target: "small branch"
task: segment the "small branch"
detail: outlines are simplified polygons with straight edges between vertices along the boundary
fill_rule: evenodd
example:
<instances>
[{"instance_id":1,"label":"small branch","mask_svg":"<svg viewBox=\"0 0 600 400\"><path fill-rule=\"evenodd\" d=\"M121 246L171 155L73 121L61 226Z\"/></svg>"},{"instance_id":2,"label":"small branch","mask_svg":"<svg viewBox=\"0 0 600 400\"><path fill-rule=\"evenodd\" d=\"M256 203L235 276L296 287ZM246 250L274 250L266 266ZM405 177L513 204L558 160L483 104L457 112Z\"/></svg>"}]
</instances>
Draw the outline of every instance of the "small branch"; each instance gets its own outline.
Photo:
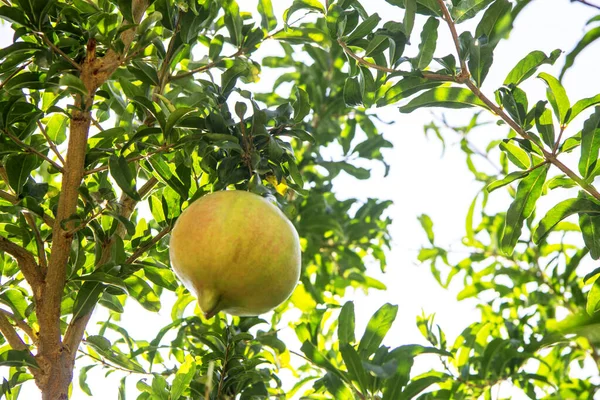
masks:
<instances>
[{"instance_id":1,"label":"small branch","mask_svg":"<svg viewBox=\"0 0 600 400\"><path fill-rule=\"evenodd\" d=\"M444 0L437 0L438 3L443 14L443 18L446 22L451 32L451 33L457 53L460 63L462 72L465 73L468 71L465 60L460 57L460 44L454 21L453 21L449 11L444 2Z\"/></svg>"},{"instance_id":2,"label":"small branch","mask_svg":"<svg viewBox=\"0 0 600 400\"><path fill-rule=\"evenodd\" d=\"M59 48L42 32L33 32L38 35L39 35L46 44L53 50L58 54L60 55L73 66L78 70L82 69L81 65L76 62L65 53Z\"/></svg>"},{"instance_id":3,"label":"small branch","mask_svg":"<svg viewBox=\"0 0 600 400\"><path fill-rule=\"evenodd\" d=\"M14 204L18 203L19 199L11 194L7 192L0 190L0 198L1 198Z\"/></svg>"},{"instance_id":4,"label":"small branch","mask_svg":"<svg viewBox=\"0 0 600 400\"><path fill-rule=\"evenodd\" d=\"M24 321L17 317L12 313L3 309L0 309L0 314L5 316L14 321L15 325L25 333L31 339L34 344L37 344L37 340L38 340L36 332Z\"/></svg>"},{"instance_id":5,"label":"small branch","mask_svg":"<svg viewBox=\"0 0 600 400\"><path fill-rule=\"evenodd\" d=\"M104 131L104 129L96 119L90 116L92 124L100 131Z\"/></svg>"},{"instance_id":6,"label":"small branch","mask_svg":"<svg viewBox=\"0 0 600 400\"><path fill-rule=\"evenodd\" d=\"M7 129L3 129L4 134L8 136L11 140L24 149L28 152L33 153L37 155L43 159L51 164L57 170L62 173L64 172L63 168L51 159L36 149L30 146L23 142L18 138L10 133Z\"/></svg>"},{"instance_id":7,"label":"small branch","mask_svg":"<svg viewBox=\"0 0 600 400\"><path fill-rule=\"evenodd\" d=\"M81 353L86 356L91 358L96 361L100 363L105 367L126 372L130 374L150 375L154 374L141 372L131 370L114 365L107 362L103 359L95 356L82 350L77 350Z\"/></svg>"},{"instance_id":8,"label":"small branch","mask_svg":"<svg viewBox=\"0 0 600 400\"><path fill-rule=\"evenodd\" d=\"M41 288L44 283L44 278L40 271L39 267L36 262L34 256L28 251L22 247L14 243L2 236L0 236L0 249L14 257L17 262L20 269L27 282L31 287L36 295L39 295Z\"/></svg>"},{"instance_id":9,"label":"small branch","mask_svg":"<svg viewBox=\"0 0 600 400\"><path fill-rule=\"evenodd\" d=\"M192 75L196 73L203 72L214 67L224 59L227 58L234 58L243 55L244 51L241 49L235 53L227 57L222 58L218 61L214 61L203 66L193 69L192 70L175 75L171 75L168 80L169 81L181 79Z\"/></svg>"},{"instance_id":10,"label":"small branch","mask_svg":"<svg viewBox=\"0 0 600 400\"><path fill-rule=\"evenodd\" d=\"M135 156L125 160L129 163L141 160L170 149L176 146L178 144L167 144L169 145L164 145L153 151L147 153L147 154ZM88 170L84 171L84 176L85 176L106 170L108 169L108 165L103 166Z\"/></svg>"},{"instance_id":11,"label":"small branch","mask_svg":"<svg viewBox=\"0 0 600 400\"><path fill-rule=\"evenodd\" d=\"M38 119L37 123L38 127L42 133L46 140L49 146L53 151L57 157L61 162L64 166L65 162L65 161L52 139L48 136L47 131Z\"/></svg>"},{"instance_id":12,"label":"small branch","mask_svg":"<svg viewBox=\"0 0 600 400\"><path fill-rule=\"evenodd\" d=\"M126 259L125 263L130 264L134 262L142 255L151 248L166 235L172 230L172 226L168 226L163 228L160 232L149 241L137 249L130 257Z\"/></svg>"},{"instance_id":13,"label":"small branch","mask_svg":"<svg viewBox=\"0 0 600 400\"><path fill-rule=\"evenodd\" d=\"M558 151L563 134L566 128L566 125L562 125L560 128L560 130L559 135L556 141L552 150L552 154L556 156Z\"/></svg>"},{"instance_id":14,"label":"small branch","mask_svg":"<svg viewBox=\"0 0 600 400\"><path fill-rule=\"evenodd\" d=\"M73 228L66 233L66 235L72 236L77 232L83 229L92 221L101 215L105 209L107 203L106 199L100 206L100 210L97 211L92 214L89 218L84 221L79 225Z\"/></svg>"},{"instance_id":15,"label":"small branch","mask_svg":"<svg viewBox=\"0 0 600 400\"><path fill-rule=\"evenodd\" d=\"M31 60L24 64L8 76L5 80L0 83L0 90L15 76L20 72L23 70L33 62L33 60Z\"/></svg>"},{"instance_id":16,"label":"small branch","mask_svg":"<svg viewBox=\"0 0 600 400\"><path fill-rule=\"evenodd\" d=\"M33 231L35 237L38 255L38 261L43 274L45 274L47 267L47 261L45 252L44 241L42 240L40 232L33 215L28 212L23 212L24 217L26 221Z\"/></svg>"},{"instance_id":17,"label":"small branch","mask_svg":"<svg viewBox=\"0 0 600 400\"><path fill-rule=\"evenodd\" d=\"M0 331L6 340L13 349L18 350L27 350L29 347L25 344L23 340L16 331L14 327L8 320L4 313L0 312Z\"/></svg>"},{"instance_id":18,"label":"small branch","mask_svg":"<svg viewBox=\"0 0 600 400\"><path fill-rule=\"evenodd\" d=\"M593 8L598 9L600 10L600 5L597 5L585 0L571 0L571 2L577 2L582 4Z\"/></svg>"}]
</instances>

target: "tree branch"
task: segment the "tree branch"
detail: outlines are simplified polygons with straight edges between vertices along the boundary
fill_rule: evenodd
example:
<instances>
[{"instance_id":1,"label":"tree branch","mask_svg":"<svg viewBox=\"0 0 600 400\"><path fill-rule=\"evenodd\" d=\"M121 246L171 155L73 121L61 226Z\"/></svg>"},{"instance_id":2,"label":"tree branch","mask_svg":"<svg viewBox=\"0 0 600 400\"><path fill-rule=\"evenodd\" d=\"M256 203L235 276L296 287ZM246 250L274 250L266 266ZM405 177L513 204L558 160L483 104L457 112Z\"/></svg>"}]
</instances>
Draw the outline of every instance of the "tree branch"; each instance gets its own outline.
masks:
<instances>
[{"instance_id":1,"label":"tree branch","mask_svg":"<svg viewBox=\"0 0 600 400\"><path fill-rule=\"evenodd\" d=\"M444 0L437 0L438 3L443 14L443 18L446 22L451 32L451 33L460 63L462 72L466 74L468 70L465 60L460 57L460 44L458 35L454 21L453 21L449 11L444 2Z\"/></svg>"},{"instance_id":2,"label":"tree branch","mask_svg":"<svg viewBox=\"0 0 600 400\"><path fill-rule=\"evenodd\" d=\"M59 48L42 32L33 32L36 34L54 51L61 56L68 62L78 70L81 70L81 66Z\"/></svg>"},{"instance_id":3,"label":"tree branch","mask_svg":"<svg viewBox=\"0 0 600 400\"><path fill-rule=\"evenodd\" d=\"M8 320L4 313L0 312L0 331L6 340L13 349L18 350L27 350L28 346L26 345L13 326Z\"/></svg>"},{"instance_id":4,"label":"tree branch","mask_svg":"<svg viewBox=\"0 0 600 400\"><path fill-rule=\"evenodd\" d=\"M172 148L178 145L176 142L172 144L164 145L155 150L149 152L145 154L141 155L134 156L125 160L129 163L137 161L148 158L153 155L163 152ZM106 170L108 169L108 164L103 166L87 170L84 172L84 176L85 176Z\"/></svg>"},{"instance_id":5,"label":"tree branch","mask_svg":"<svg viewBox=\"0 0 600 400\"><path fill-rule=\"evenodd\" d=\"M34 61L32 60L30 60L17 69L12 73L5 79L0 84L0 90L15 76L23 70Z\"/></svg>"},{"instance_id":6,"label":"tree branch","mask_svg":"<svg viewBox=\"0 0 600 400\"><path fill-rule=\"evenodd\" d=\"M12 313L3 309L0 309L0 313L9 318L13 320L15 325L25 333L31 339L34 344L37 344L38 336L34 330L24 321L17 317Z\"/></svg>"},{"instance_id":7,"label":"tree branch","mask_svg":"<svg viewBox=\"0 0 600 400\"><path fill-rule=\"evenodd\" d=\"M16 261L25 279L30 286L35 294L40 295L42 287L44 283L44 278L37 264L33 255L28 251L22 247L14 243L2 236L0 236L0 249L13 257Z\"/></svg>"},{"instance_id":8,"label":"tree branch","mask_svg":"<svg viewBox=\"0 0 600 400\"><path fill-rule=\"evenodd\" d=\"M48 135L46 130L39 120L37 122L38 127L42 133L44 137L45 137L48 144L62 164L64 165L65 161L55 144Z\"/></svg>"},{"instance_id":9,"label":"tree branch","mask_svg":"<svg viewBox=\"0 0 600 400\"><path fill-rule=\"evenodd\" d=\"M126 259L125 263L130 264L134 262L142 255L151 248L166 235L172 230L172 226L168 226L163 228L160 232L149 241L137 249L130 257Z\"/></svg>"},{"instance_id":10,"label":"tree branch","mask_svg":"<svg viewBox=\"0 0 600 400\"><path fill-rule=\"evenodd\" d=\"M24 217L26 221L33 231L35 237L38 255L38 262L40 266L43 275L45 275L47 268L47 261L45 252L44 241L42 240L40 232L38 228L34 217L30 213L26 211L27 212L23 212Z\"/></svg>"},{"instance_id":11,"label":"tree branch","mask_svg":"<svg viewBox=\"0 0 600 400\"><path fill-rule=\"evenodd\" d=\"M586 0L571 0L571 2L575 2L580 3L587 6L600 10L600 5L597 5L590 2Z\"/></svg>"},{"instance_id":12,"label":"tree branch","mask_svg":"<svg viewBox=\"0 0 600 400\"><path fill-rule=\"evenodd\" d=\"M24 149L28 152L33 153L37 155L52 165L56 169L63 174L63 168L51 159L33 147L28 145L15 136L10 133L7 129L3 129L4 134L8 136L11 140Z\"/></svg>"},{"instance_id":13,"label":"tree branch","mask_svg":"<svg viewBox=\"0 0 600 400\"><path fill-rule=\"evenodd\" d=\"M184 78L192 75L196 73L203 72L210 69L214 67L224 59L227 58L234 58L243 55L244 51L241 49L235 53L227 57L222 58L218 61L214 61L207 64L203 66L175 75L171 75L168 79L168 81L176 80Z\"/></svg>"}]
</instances>

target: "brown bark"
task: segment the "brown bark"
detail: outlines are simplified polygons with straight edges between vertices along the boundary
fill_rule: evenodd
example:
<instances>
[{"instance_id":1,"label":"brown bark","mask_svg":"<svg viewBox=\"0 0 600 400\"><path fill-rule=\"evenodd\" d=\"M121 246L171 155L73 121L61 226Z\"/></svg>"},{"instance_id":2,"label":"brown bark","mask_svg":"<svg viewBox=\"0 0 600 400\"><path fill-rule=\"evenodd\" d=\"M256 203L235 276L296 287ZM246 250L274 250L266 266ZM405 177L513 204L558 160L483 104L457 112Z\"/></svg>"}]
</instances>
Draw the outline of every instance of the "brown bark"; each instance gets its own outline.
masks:
<instances>
[{"instance_id":1,"label":"brown bark","mask_svg":"<svg viewBox=\"0 0 600 400\"><path fill-rule=\"evenodd\" d=\"M96 90L104 83L121 64L122 55L111 50L102 58L95 58L95 41L89 40L86 58L80 66L80 78L89 92L86 96L77 96L71 119L68 145L56 218L53 228L53 240L46 278L40 296L36 301L38 319L40 327L38 353L36 357L41 370L35 381L41 390L43 400L59 400L68 399L68 389L72 380L75 356L85 328L85 324L79 329L74 340L68 340L69 334L62 340L60 326L60 307L63 295L66 277L66 271L73 235L68 232L73 226L61 226L62 222L77 212L78 190L84 175L84 164L89 130L91 122L90 112ZM147 7L147 0L133 0L134 21L139 22ZM135 33L134 28L122 33L121 37L127 49L133 40Z\"/></svg>"}]
</instances>

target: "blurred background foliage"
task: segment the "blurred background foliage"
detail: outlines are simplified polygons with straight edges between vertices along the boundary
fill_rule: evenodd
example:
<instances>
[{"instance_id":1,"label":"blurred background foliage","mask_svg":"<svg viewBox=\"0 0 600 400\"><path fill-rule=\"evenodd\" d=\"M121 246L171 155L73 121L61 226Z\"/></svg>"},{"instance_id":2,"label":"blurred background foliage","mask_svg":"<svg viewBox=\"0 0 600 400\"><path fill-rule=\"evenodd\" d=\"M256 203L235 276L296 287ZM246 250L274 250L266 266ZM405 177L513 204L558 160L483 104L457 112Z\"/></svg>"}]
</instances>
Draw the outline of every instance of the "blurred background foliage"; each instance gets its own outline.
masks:
<instances>
[{"instance_id":1,"label":"blurred background foliage","mask_svg":"<svg viewBox=\"0 0 600 400\"><path fill-rule=\"evenodd\" d=\"M258 399L262 398L361 399L491 399L499 383L508 382L531 398L588 399L597 391L597 354L600 283L589 286L600 271L582 277L576 269L584 257L600 258L598 193L593 186L600 143L600 113L597 109L571 131L566 127L580 113L600 102L600 96L571 103L558 79L543 73L538 76L548 84L548 99L529 100L519 84L559 57L560 51L547 54L535 50L508 72L504 85L489 100L479 89L493 62L493 52L529 1L487 0L386 0L399 8L394 21L368 14L358 0L294 0L283 16L275 15L270 0L258 0L258 14L241 9L234 0L75 1L3 0L0 15L14 30L14 44L0 50L0 198L1 250L0 326L3 334L0 363L8 369L1 391L7 399L17 399L22 384L38 377L38 337L45 334L38 320L38 305L22 264L29 261L45 275L57 225L72 238L60 308L61 331L65 338L98 307L107 308L109 317L97 326L89 325L76 353L76 384L90 396L95 391L86 374L94 367L124 374L118 396L125 400L127 382L138 388L138 399ZM374 268L385 270L390 241L386 199L337 199L332 182L341 173L368 180L374 163L382 163L387 174L385 150L393 146L375 126L376 107L398 103L403 114L422 107L480 107L495 113L477 112L467 126L451 126L442 119L426 126L441 139L459 137L469 168L482 187L466 216L465 256L435 245L434 222L426 214L419 217L430 244L417 255L443 287L460 277L465 285L458 299L478 297L481 318L449 341L430 315L416 320L426 342L390 348L383 341L397 314L397 305L385 304L372 316L364 333L355 331L355 303L342 300L348 288L385 291L386 285L370 275ZM224 189L253 191L277 203L299 230L303 252L301 280L292 297L267 318L218 316L208 321L201 316L193 298L172 273L168 259L168 233L183 208L206 193ZM75 213L55 225L72 125L84 111L92 116ZM129 302L136 301L149 312L157 312L170 297L172 321L163 327L147 327L157 333L153 341L137 340L122 327L120 316ZM495 118L507 128L506 140L490 142L486 151L475 149L469 135ZM434 59L439 35L452 35L447 27L477 18L476 30L455 35L456 53ZM535 216L535 201L550 190L579 191L543 216ZM115 65L93 70L96 76L111 71L92 91L83 66L92 55ZM497 188L515 197L507 212L487 211L487 200ZM415 356L434 353L441 361L424 374L411 372ZM599 36L592 27L567 57L564 74L581 50ZM263 74L276 74L272 90L262 94L253 87ZM256 50L265 42L277 42L278 54L255 58ZM577 166L562 165L557 156L567 152L582 152ZM590 376L573 373L573 364L593 361ZM412 32L418 14L428 18L421 32ZM497 175L478 168L480 158L494 165ZM296 343L280 333L292 326ZM296 382L292 388L282 380L285 372ZM417 56L407 58L404 49L415 48ZM570 239L582 234L585 247ZM140 23L131 24L142 6ZM563 220L577 213L578 223Z\"/></svg>"}]
</instances>

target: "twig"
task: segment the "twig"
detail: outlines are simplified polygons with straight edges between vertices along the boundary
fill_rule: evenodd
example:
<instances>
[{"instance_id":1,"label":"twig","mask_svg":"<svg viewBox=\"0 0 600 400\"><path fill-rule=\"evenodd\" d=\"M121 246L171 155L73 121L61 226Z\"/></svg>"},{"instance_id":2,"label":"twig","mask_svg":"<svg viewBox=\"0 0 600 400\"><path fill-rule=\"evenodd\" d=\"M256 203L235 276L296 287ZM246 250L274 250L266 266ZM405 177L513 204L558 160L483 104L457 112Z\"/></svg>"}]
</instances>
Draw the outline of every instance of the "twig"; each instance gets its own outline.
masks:
<instances>
[{"instance_id":1,"label":"twig","mask_svg":"<svg viewBox=\"0 0 600 400\"><path fill-rule=\"evenodd\" d=\"M153 151L147 153L147 154L135 156L125 160L129 163L141 160L170 149L176 146L178 144L167 144L169 145L164 145ZM84 171L84 176L103 171L108 169L108 165L103 166Z\"/></svg>"},{"instance_id":2,"label":"twig","mask_svg":"<svg viewBox=\"0 0 600 400\"><path fill-rule=\"evenodd\" d=\"M99 216L104 212L107 203L106 199L100 206L100 209L92 214L89 218L84 221L79 225L73 228L66 233L66 235L68 235L72 236L77 232L85 228L88 224Z\"/></svg>"},{"instance_id":3,"label":"twig","mask_svg":"<svg viewBox=\"0 0 600 400\"><path fill-rule=\"evenodd\" d=\"M27 250L2 236L0 236L0 249L9 254L15 258L23 275L33 290L35 294L39 295L42 286L44 282L44 278L40 271L39 267L36 262L34 256Z\"/></svg>"},{"instance_id":4,"label":"twig","mask_svg":"<svg viewBox=\"0 0 600 400\"><path fill-rule=\"evenodd\" d=\"M438 3L443 14L443 18L446 22L450 30L459 58L462 72L465 73L468 71L465 60L460 57L460 45L457 30L456 32L456 27L448 9L445 4L443 0L437 0Z\"/></svg>"},{"instance_id":5,"label":"twig","mask_svg":"<svg viewBox=\"0 0 600 400\"><path fill-rule=\"evenodd\" d=\"M23 213L23 214L26 221L33 231L35 237L38 255L38 261L43 274L44 274L47 268L47 261L45 252L44 241L42 240L40 232L38 228L34 217L27 211Z\"/></svg>"},{"instance_id":6,"label":"twig","mask_svg":"<svg viewBox=\"0 0 600 400\"><path fill-rule=\"evenodd\" d=\"M24 64L8 76L5 80L0 83L0 90L15 76L20 72L23 70L33 62L33 60L31 60Z\"/></svg>"},{"instance_id":7,"label":"twig","mask_svg":"<svg viewBox=\"0 0 600 400\"><path fill-rule=\"evenodd\" d=\"M214 67L224 59L227 58L234 58L243 55L244 51L241 49L235 53L227 57L222 58L218 61L214 61L207 64L203 66L175 75L171 75L168 80L170 81L184 78L193 75L193 74L205 71Z\"/></svg>"},{"instance_id":8,"label":"twig","mask_svg":"<svg viewBox=\"0 0 600 400\"><path fill-rule=\"evenodd\" d=\"M0 331L8 343L13 349L18 350L27 350L28 346L24 342L23 340L16 331L14 327L8 320L6 316L2 313L0 313Z\"/></svg>"},{"instance_id":9,"label":"twig","mask_svg":"<svg viewBox=\"0 0 600 400\"><path fill-rule=\"evenodd\" d=\"M62 173L64 172L63 167L62 167L51 159L33 147L28 145L15 136L10 133L7 129L3 129L4 134L8 136L11 140L24 149L28 152L33 153L37 155L43 159L51 164L57 170Z\"/></svg>"},{"instance_id":10,"label":"twig","mask_svg":"<svg viewBox=\"0 0 600 400\"><path fill-rule=\"evenodd\" d=\"M590 2L586 0L571 0L571 2L577 2L587 6L589 6L593 8L598 9L600 10L600 5L597 5Z\"/></svg>"},{"instance_id":11,"label":"twig","mask_svg":"<svg viewBox=\"0 0 600 400\"><path fill-rule=\"evenodd\" d=\"M90 116L92 124L100 131L104 131L104 129L96 119Z\"/></svg>"},{"instance_id":12,"label":"twig","mask_svg":"<svg viewBox=\"0 0 600 400\"><path fill-rule=\"evenodd\" d=\"M7 192L0 190L0 198L1 198L10 202L14 204L18 203L19 199L11 194Z\"/></svg>"},{"instance_id":13,"label":"twig","mask_svg":"<svg viewBox=\"0 0 600 400\"><path fill-rule=\"evenodd\" d=\"M151 248L166 235L172 230L172 226L168 226L163 228L160 232L149 241L137 249L130 257L126 259L125 263L130 264L134 262L142 255Z\"/></svg>"},{"instance_id":14,"label":"twig","mask_svg":"<svg viewBox=\"0 0 600 400\"><path fill-rule=\"evenodd\" d=\"M53 50L60 55L68 62L78 70L80 71L82 69L81 65L76 62L59 48L42 32L33 32L38 35L39 35L46 44Z\"/></svg>"},{"instance_id":15,"label":"twig","mask_svg":"<svg viewBox=\"0 0 600 400\"><path fill-rule=\"evenodd\" d=\"M38 119L37 123L38 127L42 133L44 137L45 137L48 144L62 164L64 165L65 161L52 139L48 136L46 128L42 125L40 121Z\"/></svg>"},{"instance_id":16,"label":"twig","mask_svg":"<svg viewBox=\"0 0 600 400\"><path fill-rule=\"evenodd\" d=\"M34 344L36 344L38 339L36 333L27 323L16 316L12 313L3 309L0 309L0 314L2 314L10 319L14 321L15 325L20 329L27 334L27 336L31 339Z\"/></svg>"},{"instance_id":17,"label":"twig","mask_svg":"<svg viewBox=\"0 0 600 400\"><path fill-rule=\"evenodd\" d=\"M91 354L79 349L78 351L86 356L91 358L99 362L100 363L105 367L126 372L130 374L150 375L154 375L153 374L131 370L118 366L111 364L107 362L103 359L99 357L97 357Z\"/></svg>"}]
</instances>

